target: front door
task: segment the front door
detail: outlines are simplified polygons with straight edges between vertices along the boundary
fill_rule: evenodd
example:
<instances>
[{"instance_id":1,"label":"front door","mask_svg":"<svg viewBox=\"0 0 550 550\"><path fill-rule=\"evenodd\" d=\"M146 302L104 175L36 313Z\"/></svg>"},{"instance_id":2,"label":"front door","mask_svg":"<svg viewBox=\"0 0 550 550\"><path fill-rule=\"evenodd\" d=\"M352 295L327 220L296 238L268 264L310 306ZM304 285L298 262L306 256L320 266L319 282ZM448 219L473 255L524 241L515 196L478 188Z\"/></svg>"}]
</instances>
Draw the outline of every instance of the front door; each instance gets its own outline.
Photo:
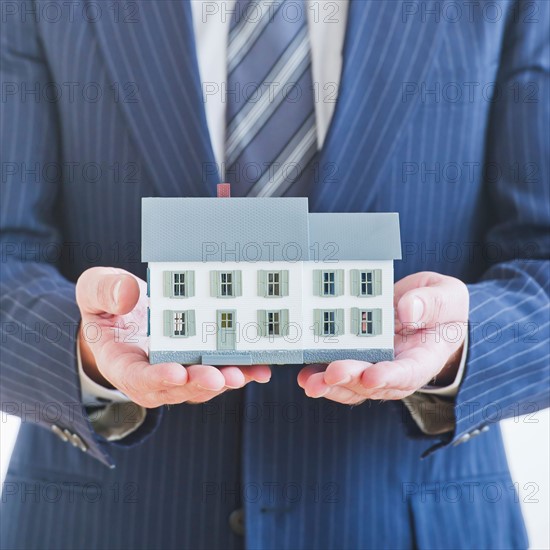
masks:
<instances>
[{"instance_id":1,"label":"front door","mask_svg":"<svg viewBox=\"0 0 550 550\"><path fill-rule=\"evenodd\" d=\"M236 334L236 310L217 310L217 325L218 329L217 336L217 350L235 350Z\"/></svg>"}]
</instances>

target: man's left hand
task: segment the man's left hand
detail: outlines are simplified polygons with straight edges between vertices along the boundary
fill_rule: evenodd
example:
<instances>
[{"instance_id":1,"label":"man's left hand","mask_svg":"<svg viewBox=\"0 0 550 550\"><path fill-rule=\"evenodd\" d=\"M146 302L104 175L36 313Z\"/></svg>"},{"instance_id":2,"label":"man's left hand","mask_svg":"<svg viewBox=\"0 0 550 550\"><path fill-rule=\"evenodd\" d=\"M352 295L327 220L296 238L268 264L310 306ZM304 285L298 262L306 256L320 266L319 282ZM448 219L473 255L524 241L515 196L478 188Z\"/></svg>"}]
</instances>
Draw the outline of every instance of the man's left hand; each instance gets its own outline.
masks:
<instances>
[{"instance_id":1,"label":"man's left hand","mask_svg":"<svg viewBox=\"0 0 550 550\"><path fill-rule=\"evenodd\" d=\"M466 285L458 279L432 272L421 272L406 277L394 285L395 328L395 360L373 363L351 360L336 361L327 365L310 365L301 370L298 377L298 383L309 397L317 398L321 397L345 404L357 404L369 399L392 400L401 399L413 393L435 379L435 383L443 387L454 381L461 358L467 329L469 306L469 294Z\"/></svg>"}]
</instances>

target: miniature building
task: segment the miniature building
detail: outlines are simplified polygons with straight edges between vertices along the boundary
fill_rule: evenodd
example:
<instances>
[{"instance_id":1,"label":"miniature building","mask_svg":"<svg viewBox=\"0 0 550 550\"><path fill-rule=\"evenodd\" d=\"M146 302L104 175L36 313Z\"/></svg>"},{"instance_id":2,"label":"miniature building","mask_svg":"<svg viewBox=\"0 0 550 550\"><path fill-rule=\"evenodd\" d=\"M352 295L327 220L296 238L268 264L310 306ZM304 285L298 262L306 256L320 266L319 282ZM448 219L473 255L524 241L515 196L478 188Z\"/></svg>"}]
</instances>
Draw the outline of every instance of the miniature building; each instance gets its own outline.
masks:
<instances>
[{"instance_id":1,"label":"miniature building","mask_svg":"<svg viewBox=\"0 0 550 550\"><path fill-rule=\"evenodd\" d=\"M144 198L142 202L142 260L148 263L150 362L176 361L185 364L235 365L256 364L293 364L327 362L339 359L358 359L374 362L393 358L394 317L393 306L393 261L401 257L398 213L309 213L307 198ZM219 189L228 197L228 188Z\"/></svg>"}]
</instances>

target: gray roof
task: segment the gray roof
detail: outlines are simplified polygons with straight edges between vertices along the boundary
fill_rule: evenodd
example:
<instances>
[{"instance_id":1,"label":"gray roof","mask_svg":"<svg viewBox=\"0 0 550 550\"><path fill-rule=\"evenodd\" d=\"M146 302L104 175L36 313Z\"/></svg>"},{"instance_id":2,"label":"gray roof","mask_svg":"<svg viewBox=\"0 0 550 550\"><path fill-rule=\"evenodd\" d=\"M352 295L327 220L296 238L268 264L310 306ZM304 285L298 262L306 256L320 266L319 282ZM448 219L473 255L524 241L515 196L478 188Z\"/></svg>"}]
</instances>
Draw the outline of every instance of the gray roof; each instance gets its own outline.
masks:
<instances>
[{"instance_id":1,"label":"gray roof","mask_svg":"<svg viewBox=\"0 0 550 550\"><path fill-rule=\"evenodd\" d=\"M274 261L304 259L323 259L330 255L332 260L392 260L401 258L399 218L397 213L308 213L308 202L306 198L142 198L142 262L179 261Z\"/></svg>"},{"instance_id":2,"label":"gray roof","mask_svg":"<svg viewBox=\"0 0 550 550\"><path fill-rule=\"evenodd\" d=\"M142 198L142 262L167 261L253 261L279 261L294 257L297 249L303 260L307 259L309 243L308 232L308 204L306 198ZM234 256L237 249L239 257Z\"/></svg>"},{"instance_id":3,"label":"gray roof","mask_svg":"<svg viewBox=\"0 0 550 550\"><path fill-rule=\"evenodd\" d=\"M326 256L334 254L333 259L342 261L347 260L386 260L401 259L401 245L398 213L313 213L309 215L310 250L319 250L319 255L321 260Z\"/></svg>"}]
</instances>

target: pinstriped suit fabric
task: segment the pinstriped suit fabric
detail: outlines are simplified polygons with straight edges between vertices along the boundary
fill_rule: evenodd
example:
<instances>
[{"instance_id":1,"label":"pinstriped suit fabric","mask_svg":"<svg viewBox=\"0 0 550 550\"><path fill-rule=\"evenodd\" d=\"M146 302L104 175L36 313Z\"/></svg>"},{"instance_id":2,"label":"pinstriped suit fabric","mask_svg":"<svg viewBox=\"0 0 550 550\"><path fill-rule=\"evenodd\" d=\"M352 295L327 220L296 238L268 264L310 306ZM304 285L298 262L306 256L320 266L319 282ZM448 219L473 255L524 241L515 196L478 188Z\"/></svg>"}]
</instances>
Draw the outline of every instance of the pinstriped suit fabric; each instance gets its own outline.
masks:
<instances>
[{"instance_id":1,"label":"pinstriped suit fabric","mask_svg":"<svg viewBox=\"0 0 550 550\"><path fill-rule=\"evenodd\" d=\"M25 417L7 478L1 512L1 548L427 548L525 548L526 538L495 419L547 405L548 273L548 3L538 2L538 23L525 22L526 13L513 2L500 2L504 15L493 23L481 16L452 23L406 12L411 3L351 1L339 98L333 121L319 158L318 179L310 198L315 211L400 211L405 259L396 265L396 277L427 269L459 277L471 286L470 346L465 378L457 399L455 433L439 438L422 437L400 403L369 403L352 408L305 398L295 383L298 366L277 369L270 384L225 395L203 406L179 406L148 413L146 426L124 441L109 444L94 435L80 409L64 405L80 401L72 336L62 331L58 339L11 334L19 322L34 330L44 324L78 323L73 281L91 265L117 265L144 277L139 251L140 196L211 195L218 178L202 109L189 6L181 2L140 2L137 22L114 21L110 11L93 24L81 17L60 23L14 17L2 32L2 79L20 86L50 83L97 83L103 93L96 102L65 94L56 102L9 96L2 103L2 158L12 163L2 179L2 314L1 401ZM81 435L91 449L85 454L56 439L48 429L53 421ZM246 539L232 533L227 517L241 505L246 509ZM457 447L449 444L473 429L492 424L490 430ZM490 101L480 91L493 81L503 89L500 101ZM63 177L41 170L49 162L65 165ZM461 83L462 100L453 101L452 90L449 83ZM499 178L482 169L489 163L500 168ZM523 101L536 84L538 101ZM42 245L42 254L34 258L30 247ZM39 163L37 178L27 170Z\"/></svg>"}]
</instances>

